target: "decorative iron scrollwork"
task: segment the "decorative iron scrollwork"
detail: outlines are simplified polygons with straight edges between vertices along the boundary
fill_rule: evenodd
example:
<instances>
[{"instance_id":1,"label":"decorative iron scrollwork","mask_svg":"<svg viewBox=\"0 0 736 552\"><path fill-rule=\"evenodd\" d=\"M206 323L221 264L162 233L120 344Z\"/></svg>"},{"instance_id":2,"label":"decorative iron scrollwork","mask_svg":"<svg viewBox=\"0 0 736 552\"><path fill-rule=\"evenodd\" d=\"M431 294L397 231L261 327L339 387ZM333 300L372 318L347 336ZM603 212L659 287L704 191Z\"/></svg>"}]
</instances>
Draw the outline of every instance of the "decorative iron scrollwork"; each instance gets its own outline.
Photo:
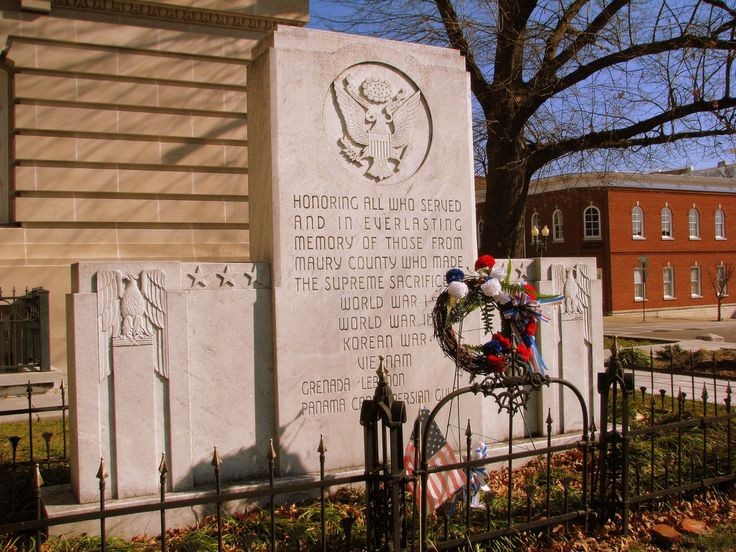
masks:
<instances>
[{"instance_id":1,"label":"decorative iron scrollwork","mask_svg":"<svg viewBox=\"0 0 736 552\"><path fill-rule=\"evenodd\" d=\"M527 409L527 404L532 392L540 390L542 386L549 386L550 378L537 373L530 373L522 368L516 371L512 366L508 373L493 374L486 377L481 381L472 385L474 394L481 393L486 397L493 397L498 407L498 412L506 411L513 416L523 409Z\"/></svg>"}]
</instances>

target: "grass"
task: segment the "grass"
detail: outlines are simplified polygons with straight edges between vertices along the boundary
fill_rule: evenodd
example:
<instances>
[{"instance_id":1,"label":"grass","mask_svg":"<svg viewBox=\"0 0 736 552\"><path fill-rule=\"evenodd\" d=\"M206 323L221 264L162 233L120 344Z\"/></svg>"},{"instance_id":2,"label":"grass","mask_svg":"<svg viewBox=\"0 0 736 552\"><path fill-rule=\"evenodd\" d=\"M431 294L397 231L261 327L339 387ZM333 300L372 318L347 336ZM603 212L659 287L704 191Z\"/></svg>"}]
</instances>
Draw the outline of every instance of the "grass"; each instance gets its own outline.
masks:
<instances>
[{"instance_id":1,"label":"grass","mask_svg":"<svg viewBox=\"0 0 736 552\"><path fill-rule=\"evenodd\" d=\"M660 345L664 343L663 341L659 340L624 338L619 337L617 340L619 350L623 348L653 345ZM611 349L613 342L613 336L604 336L604 349Z\"/></svg>"},{"instance_id":2,"label":"grass","mask_svg":"<svg viewBox=\"0 0 736 552\"><path fill-rule=\"evenodd\" d=\"M33 419L33 441L34 461L43 462L47 461L45 437L45 433L51 434L49 445L50 458L52 462L64 460L64 447L62 425L62 417L54 418ZM16 462L21 463L30 461L30 449L28 437L28 420L12 422L0 422L0 464L12 463L12 447L9 439L13 436L20 437L16 453ZM67 433L67 447L69 437Z\"/></svg>"},{"instance_id":3,"label":"grass","mask_svg":"<svg viewBox=\"0 0 736 552\"><path fill-rule=\"evenodd\" d=\"M681 546L679 550L686 551L710 551L714 552L731 551L736 550L736 522L728 525L719 527L715 530L711 530L706 535L689 537Z\"/></svg>"}]
</instances>

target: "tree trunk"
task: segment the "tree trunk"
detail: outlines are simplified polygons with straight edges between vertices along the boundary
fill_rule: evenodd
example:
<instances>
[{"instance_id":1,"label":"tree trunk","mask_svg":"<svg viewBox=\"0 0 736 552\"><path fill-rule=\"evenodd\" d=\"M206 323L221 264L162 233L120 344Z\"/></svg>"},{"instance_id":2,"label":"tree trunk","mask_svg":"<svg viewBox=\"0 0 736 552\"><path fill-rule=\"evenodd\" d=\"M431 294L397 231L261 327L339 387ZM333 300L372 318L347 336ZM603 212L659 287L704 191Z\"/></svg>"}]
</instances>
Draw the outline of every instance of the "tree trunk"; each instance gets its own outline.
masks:
<instances>
[{"instance_id":1,"label":"tree trunk","mask_svg":"<svg viewBox=\"0 0 736 552\"><path fill-rule=\"evenodd\" d=\"M486 187L486 198L483 215L485 222L481 239L480 254L490 254L500 258L524 255L517 249L523 248L524 205L526 200L530 179L530 175L523 161L524 154L518 155L511 151L502 152L497 148L489 148L489 158Z\"/></svg>"}]
</instances>

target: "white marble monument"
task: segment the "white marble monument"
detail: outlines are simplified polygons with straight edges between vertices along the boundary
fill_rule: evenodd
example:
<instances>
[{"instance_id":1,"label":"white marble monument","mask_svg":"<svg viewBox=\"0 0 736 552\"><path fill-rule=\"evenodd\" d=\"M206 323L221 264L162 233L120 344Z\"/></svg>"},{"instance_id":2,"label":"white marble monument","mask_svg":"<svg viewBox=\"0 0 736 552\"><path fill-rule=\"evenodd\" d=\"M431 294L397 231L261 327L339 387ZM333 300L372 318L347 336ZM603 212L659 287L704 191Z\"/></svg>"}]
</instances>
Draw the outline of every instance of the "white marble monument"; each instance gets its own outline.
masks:
<instances>
[{"instance_id":1,"label":"white marble monument","mask_svg":"<svg viewBox=\"0 0 736 552\"><path fill-rule=\"evenodd\" d=\"M224 264L163 262L159 263L84 263L73 266L73 292L68 298L69 331L72 447L72 483L80 502L96 501L100 493L94 476L102 457L109 476L107 488L110 497L121 498L157 494L159 482L157 470L162 454L166 455L171 490L183 490L214 481L210 464L214 445L223 459L222 472L225 481L265 474L265 452L274 429L271 338L272 309L268 265L243 263Z\"/></svg>"},{"instance_id":2,"label":"white marble monument","mask_svg":"<svg viewBox=\"0 0 736 552\"><path fill-rule=\"evenodd\" d=\"M272 263L275 325L274 341L277 385L278 445L288 454L280 459L283 474L317 469L315 436L322 432L339 454L331 459L335 468L358 466L364 458L358 420L363 401L374 393L379 356L385 357L395 398L406 402L410 423L421 405L432 406L454 386L454 368L434 343L430 313L448 268L472 265L475 258L472 143L469 81L463 59L457 51L326 32L280 28L256 48L249 72L249 162L251 182L257 182L250 194L251 258ZM480 410L473 407L462 413L463 427L469 415L480 428Z\"/></svg>"},{"instance_id":3,"label":"white marble monument","mask_svg":"<svg viewBox=\"0 0 736 552\"><path fill-rule=\"evenodd\" d=\"M184 263L172 262L84 263L75 266L68 306L72 427L72 479L79 501L97 501L98 489L94 476L102 456L109 474L108 493L117 499L158 493L157 464L165 453L171 490L185 490L212 483L212 447L218 446L225 481L265 475L269 438L274 438L280 475L300 475L319 471L317 446L322 433L328 450L328 470L362 469L363 443L360 415L363 402L374 395L380 356L384 358L394 396L407 404L406 439L420 406L431 407L470 378L445 357L433 337L432 310L449 268L472 269L476 256L474 186L469 82L462 56L451 50L294 28L280 28L255 48L248 76L250 247L252 263ZM546 309L551 321L539 325L537 340L551 376L569 379L594 407L594 373L602 368L601 290L593 259L511 259L514 278L524 277L542 293L564 295L562 304ZM508 435L508 421L492 401L468 395L437 419L453 445L463 445L466 422L471 420L474 443L504 441ZM552 387L533 400L514 427L514 435L542 434L545 414L551 409L556 432L578 432L582 427L581 409L572 393ZM487 338L470 319L464 326L463 342L481 345Z\"/></svg>"}]
</instances>

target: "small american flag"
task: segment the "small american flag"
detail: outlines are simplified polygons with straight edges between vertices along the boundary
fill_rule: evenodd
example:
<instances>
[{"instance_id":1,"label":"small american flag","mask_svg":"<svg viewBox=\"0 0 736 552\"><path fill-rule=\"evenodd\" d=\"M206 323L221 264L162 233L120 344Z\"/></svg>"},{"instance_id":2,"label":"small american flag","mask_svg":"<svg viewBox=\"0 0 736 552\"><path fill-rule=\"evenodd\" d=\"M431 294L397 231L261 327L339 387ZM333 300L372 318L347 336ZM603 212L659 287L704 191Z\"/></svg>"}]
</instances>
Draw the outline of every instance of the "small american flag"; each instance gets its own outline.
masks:
<instances>
[{"instance_id":1,"label":"small american flag","mask_svg":"<svg viewBox=\"0 0 736 552\"><path fill-rule=\"evenodd\" d=\"M460 469L445 471L430 474L427 481L427 506L429 511L434 511L446 501L454 496L466 483L466 477L464 471ZM446 465L459 462L459 458L449 444L434 420L429 429L427 441L424 445L427 451L428 467ZM414 461L415 454L414 433L411 438L404 454L404 466L409 475L413 474L415 467ZM430 412L426 409L421 409L418 416L422 430L425 426ZM416 495L417 503L420 499L420 495Z\"/></svg>"}]
</instances>

